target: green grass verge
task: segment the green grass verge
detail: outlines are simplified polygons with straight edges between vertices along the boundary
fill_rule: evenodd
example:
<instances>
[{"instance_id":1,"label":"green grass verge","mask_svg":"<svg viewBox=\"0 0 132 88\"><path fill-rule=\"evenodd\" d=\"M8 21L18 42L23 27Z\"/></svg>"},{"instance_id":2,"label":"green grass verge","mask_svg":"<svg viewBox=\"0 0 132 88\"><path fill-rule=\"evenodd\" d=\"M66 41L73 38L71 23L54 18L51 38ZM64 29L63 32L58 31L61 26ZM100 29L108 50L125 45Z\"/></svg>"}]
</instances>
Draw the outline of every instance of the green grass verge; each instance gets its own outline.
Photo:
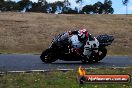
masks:
<instances>
[{"instance_id":1,"label":"green grass verge","mask_svg":"<svg viewBox=\"0 0 132 88\"><path fill-rule=\"evenodd\" d=\"M77 73L75 72L77 71L69 71L65 72L57 71L50 71L52 72L37 73L39 72L29 73L11 73L1 74L0 77L0 88L132 88L132 82L124 84L89 84L79 85L76 80ZM89 69L87 70L87 74L128 74L132 75L132 67L128 68L103 68L93 69ZM132 80L132 77L131 78Z\"/></svg>"}]
</instances>

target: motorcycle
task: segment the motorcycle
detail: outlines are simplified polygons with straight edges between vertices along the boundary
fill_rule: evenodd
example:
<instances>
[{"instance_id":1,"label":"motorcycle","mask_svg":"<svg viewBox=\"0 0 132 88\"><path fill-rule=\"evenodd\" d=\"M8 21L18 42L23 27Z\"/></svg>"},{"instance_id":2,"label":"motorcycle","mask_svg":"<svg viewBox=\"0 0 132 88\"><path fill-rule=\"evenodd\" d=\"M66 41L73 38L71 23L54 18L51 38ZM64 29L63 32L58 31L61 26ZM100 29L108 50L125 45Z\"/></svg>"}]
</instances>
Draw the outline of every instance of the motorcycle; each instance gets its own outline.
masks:
<instances>
[{"instance_id":1,"label":"motorcycle","mask_svg":"<svg viewBox=\"0 0 132 88\"><path fill-rule=\"evenodd\" d=\"M97 37L93 37L91 41L94 40L90 45L89 42L86 42L86 45L84 45L79 49L75 50L70 47L69 38L65 38L64 40L60 40L60 37L64 35L64 33L63 33L61 34L60 34L53 39L51 45L48 49L44 50L40 56L40 58L43 62L47 63L51 63L54 62L59 59L59 60L68 61L82 61L82 63L93 63L97 62L101 60L106 56L107 52L106 46L111 45L114 39L114 37L110 35L105 34L101 35L100 35ZM89 44L91 47L91 45L98 46L97 48L89 48ZM94 43L95 40L96 42L97 40L98 44Z\"/></svg>"}]
</instances>

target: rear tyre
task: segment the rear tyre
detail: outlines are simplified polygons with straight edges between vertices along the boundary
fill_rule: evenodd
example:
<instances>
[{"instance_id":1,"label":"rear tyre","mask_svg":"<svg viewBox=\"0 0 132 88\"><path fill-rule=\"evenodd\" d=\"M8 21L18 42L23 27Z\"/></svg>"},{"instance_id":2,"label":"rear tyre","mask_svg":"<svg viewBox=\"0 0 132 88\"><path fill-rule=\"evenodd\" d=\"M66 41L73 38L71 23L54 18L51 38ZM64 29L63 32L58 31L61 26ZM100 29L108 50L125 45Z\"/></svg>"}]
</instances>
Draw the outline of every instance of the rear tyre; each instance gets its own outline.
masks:
<instances>
[{"instance_id":1,"label":"rear tyre","mask_svg":"<svg viewBox=\"0 0 132 88\"><path fill-rule=\"evenodd\" d=\"M107 49L105 48L101 48L100 50L99 48L99 53L95 53L93 52L89 58L85 57L82 61L82 63L86 64L89 63L95 63L101 60L105 57L107 53Z\"/></svg>"},{"instance_id":2,"label":"rear tyre","mask_svg":"<svg viewBox=\"0 0 132 88\"><path fill-rule=\"evenodd\" d=\"M91 58L89 58L85 56L85 58L84 56L82 60L81 60L83 64L87 64L93 62L89 59Z\"/></svg>"},{"instance_id":3,"label":"rear tyre","mask_svg":"<svg viewBox=\"0 0 132 88\"><path fill-rule=\"evenodd\" d=\"M88 62L89 61L82 59L84 60L81 60L83 64L87 64Z\"/></svg>"},{"instance_id":4,"label":"rear tyre","mask_svg":"<svg viewBox=\"0 0 132 88\"><path fill-rule=\"evenodd\" d=\"M107 49L106 48L103 48L99 49L99 61L103 59L105 57L107 53Z\"/></svg>"},{"instance_id":5,"label":"rear tyre","mask_svg":"<svg viewBox=\"0 0 132 88\"><path fill-rule=\"evenodd\" d=\"M56 56L55 58L55 53L49 48L50 49L45 49L47 50L43 51L40 57L41 60L46 63L51 63L57 60Z\"/></svg>"},{"instance_id":6,"label":"rear tyre","mask_svg":"<svg viewBox=\"0 0 132 88\"><path fill-rule=\"evenodd\" d=\"M89 58L89 63L95 63L99 61L99 57L98 53L94 53L94 51Z\"/></svg>"},{"instance_id":7,"label":"rear tyre","mask_svg":"<svg viewBox=\"0 0 132 88\"><path fill-rule=\"evenodd\" d=\"M90 59L92 63L94 63L98 62L103 59L106 55L107 53L107 49L105 48L101 48L100 50L99 48L99 53L91 55Z\"/></svg>"}]
</instances>

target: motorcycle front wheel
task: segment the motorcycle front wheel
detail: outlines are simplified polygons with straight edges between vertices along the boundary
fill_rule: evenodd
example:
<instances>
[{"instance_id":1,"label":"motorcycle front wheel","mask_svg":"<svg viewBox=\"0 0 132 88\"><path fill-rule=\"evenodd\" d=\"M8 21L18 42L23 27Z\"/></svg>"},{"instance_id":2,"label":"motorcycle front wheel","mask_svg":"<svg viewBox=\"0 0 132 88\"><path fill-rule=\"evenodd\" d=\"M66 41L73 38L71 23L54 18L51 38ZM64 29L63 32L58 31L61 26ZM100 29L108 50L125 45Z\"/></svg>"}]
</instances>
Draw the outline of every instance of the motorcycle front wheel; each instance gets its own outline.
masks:
<instances>
[{"instance_id":1,"label":"motorcycle front wheel","mask_svg":"<svg viewBox=\"0 0 132 88\"><path fill-rule=\"evenodd\" d=\"M54 52L49 48L50 49L45 49L47 50L43 51L40 57L41 60L46 63L51 63L56 61L57 59L55 56L55 52Z\"/></svg>"}]
</instances>

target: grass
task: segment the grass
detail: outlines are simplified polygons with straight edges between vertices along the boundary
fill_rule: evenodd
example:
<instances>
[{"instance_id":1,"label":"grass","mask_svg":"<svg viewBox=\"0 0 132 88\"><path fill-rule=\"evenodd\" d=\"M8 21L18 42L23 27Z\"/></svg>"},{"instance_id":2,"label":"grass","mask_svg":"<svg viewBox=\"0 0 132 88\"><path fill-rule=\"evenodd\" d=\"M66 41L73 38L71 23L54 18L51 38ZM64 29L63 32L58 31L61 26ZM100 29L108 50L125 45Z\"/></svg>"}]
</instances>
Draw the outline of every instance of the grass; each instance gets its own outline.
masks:
<instances>
[{"instance_id":1,"label":"grass","mask_svg":"<svg viewBox=\"0 0 132 88\"><path fill-rule=\"evenodd\" d=\"M39 72L29 73L11 73L1 74L0 77L0 88L132 88L132 82L124 84L89 84L79 85L76 80L77 73L75 72L77 71L69 71L65 72L57 71L50 71L52 72L37 73ZM132 67L128 68L103 68L93 69L89 69L87 70L87 74L128 74L132 75ZM132 80L132 77L131 78Z\"/></svg>"},{"instance_id":2,"label":"grass","mask_svg":"<svg viewBox=\"0 0 132 88\"><path fill-rule=\"evenodd\" d=\"M122 15L106 15L104 14L100 15L98 14L94 15L90 15L76 14L78 15L70 14L66 14L68 15L62 14L55 14L35 13L25 13L7 12L3 12L5 13L0 13L0 42L1 40L0 47L0 53L40 53L49 46L51 41L54 36L65 31L74 30L82 28L86 28L89 32L95 36L106 33L114 36L115 40L112 45L108 47L108 54L113 55L132 55L132 29L132 15Z\"/></svg>"}]
</instances>

